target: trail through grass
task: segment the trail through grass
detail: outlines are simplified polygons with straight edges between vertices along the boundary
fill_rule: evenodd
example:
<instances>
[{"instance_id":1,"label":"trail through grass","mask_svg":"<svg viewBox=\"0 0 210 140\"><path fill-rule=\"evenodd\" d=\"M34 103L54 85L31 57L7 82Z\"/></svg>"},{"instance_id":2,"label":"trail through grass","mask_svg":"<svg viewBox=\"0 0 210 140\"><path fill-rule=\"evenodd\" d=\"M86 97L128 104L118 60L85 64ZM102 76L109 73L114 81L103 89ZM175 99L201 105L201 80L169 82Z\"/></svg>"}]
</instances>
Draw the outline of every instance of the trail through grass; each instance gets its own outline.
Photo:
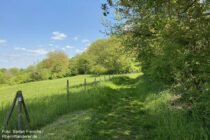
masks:
<instances>
[{"instance_id":1,"label":"trail through grass","mask_svg":"<svg viewBox=\"0 0 210 140\"><path fill-rule=\"evenodd\" d=\"M85 110L87 111L79 111L65 115L61 117L53 123L48 125L41 130L43 130L41 134L40 134L38 138L40 139L47 140L58 140L62 138L63 139L86 139L91 137L87 136L90 134L89 123L91 119L92 112L89 110Z\"/></svg>"},{"instance_id":2,"label":"trail through grass","mask_svg":"<svg viewBox=\"0 0 210 140\"><path fill-rule=\"evenodd\" d=\"M131 74L133 75L122 76L113 78L112 80L100 83L96 86L90 85L85 93L83 87L72 88L72 92L68 102L64 91L60 94L27 99L28 107L32 122L28 126L26 121L24 125L26 129L42 129L43 133L39 137L39 139L48 140L58 139L69 140L73 139L84 140L132 140L183 140L208 140L208 130L203 127L203 122L199 119L197 114L185 108L177 108L171 104L171 100L174 96L167 87L160 83L156 83L149 81L139 74ZM17 124L16 117L12 118L9 128L15 128ZM5 107L0 113L1 114L5 114L9 107ZM1 124L2 126L3 119L1 119Z\"/></svg>"},{"instance_id":3,"label":"trail through grass","mask_svg":"<svg viewBox=\"0 0 210 140\"><path fill-rule=\"evenodd\" d=\"M99 104L90 110L85 110L69 114L62 117L53 123L43 127L44 134L40 139L50 140L51 139L57 139L60 135L64 139L85 139L95 140L93 139L106 140L108 139L113 140L160 140L208 140L208 134L206 129L202 125L202 121L198 119L197 115L188 111L187 109L178 109L170 104L171 100L174 95L165 87L159 83L152 83L144 79L143 75L138 78L136 74L129 77L125 76L116 78L109 82L102 83L99 90L101 96L97 99ZM74 128L74 132L72 128Z\"/></svg>"}]
</instances>

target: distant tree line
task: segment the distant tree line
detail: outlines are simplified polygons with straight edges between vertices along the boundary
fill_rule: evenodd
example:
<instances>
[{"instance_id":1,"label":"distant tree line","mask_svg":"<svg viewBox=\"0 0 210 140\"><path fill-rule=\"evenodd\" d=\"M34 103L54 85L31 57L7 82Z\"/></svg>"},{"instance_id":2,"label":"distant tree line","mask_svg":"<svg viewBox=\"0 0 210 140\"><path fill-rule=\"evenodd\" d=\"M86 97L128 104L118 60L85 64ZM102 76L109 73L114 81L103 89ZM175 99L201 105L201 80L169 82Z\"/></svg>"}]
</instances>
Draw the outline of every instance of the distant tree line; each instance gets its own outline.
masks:
<instances>
[{"instance_id":1,"label":"distant tree line","mask_svg":"<svg viewBox=\"0 0 210 140\"><path fill-rule=\"evenodd\" d=\"M59 51L50 52L47 57L47 58L38 63L37 65L31 66L25 69L12 68L8 69L0 69L0 84L15 84L24 83L43 80L51 79L55 79L64 77L77 75L82 74L98 74L96 75L105 74L127 73L130 72L138 72L140 67L139 68L139 63L136 62L134 54L128 54L124 52L124 48L120 42L117 37L110 37L112 38L98 40L91 44L89 48L84 52L74 57L70 58L63 52Z\"/></svg>"}]
</instances>

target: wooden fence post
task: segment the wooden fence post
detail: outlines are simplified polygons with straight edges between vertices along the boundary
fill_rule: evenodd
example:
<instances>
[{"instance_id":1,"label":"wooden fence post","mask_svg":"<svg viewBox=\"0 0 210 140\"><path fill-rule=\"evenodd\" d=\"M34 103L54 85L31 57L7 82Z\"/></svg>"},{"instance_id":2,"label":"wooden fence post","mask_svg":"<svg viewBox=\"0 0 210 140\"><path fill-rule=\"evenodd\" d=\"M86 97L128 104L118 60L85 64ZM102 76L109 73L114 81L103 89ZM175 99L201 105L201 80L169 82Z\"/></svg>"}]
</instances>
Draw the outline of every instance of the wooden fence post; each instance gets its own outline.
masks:
<instances>
[{"instance_id":1,"label":"wooden fence post","mask_svg":"<svg viewBox=\"0 0 210 140\"><path fill-rule=\"evenodd\" d=\"M70 95L69 90L69 80L67 80L67 86L66 84L67 92L67 99L69 99L69 93Z\"/></svg>"},{"instance_id":2,"label":"wooden fence post","mask_svg":"<svg viewBox=\"0 0 210 140\"><path fill-rule=\"evenodd\" d=\"M2 113L4 109L4 107L3 102L1 105Z\"/></svg>"},{"instance_id":3,"label":"wooden fence post","mask_svg":"<svg viewBox=\"0 0 210 140\"><path fill-rule=\"evenodd\" d=\"M84 85L85 91L86 93L86 88L87 84L86 77L84 80Z\"/></svg>"},{"instance_id":4,"label":"wooden fence post","mask_svg":"<svg viewBox=\"0 0 210 140\"><path fill-rule=\"evenodd\" d=\"M95 87L97 83L96 78L95 76L94 84L95 82Z\"/></svg>"}]
</instances>

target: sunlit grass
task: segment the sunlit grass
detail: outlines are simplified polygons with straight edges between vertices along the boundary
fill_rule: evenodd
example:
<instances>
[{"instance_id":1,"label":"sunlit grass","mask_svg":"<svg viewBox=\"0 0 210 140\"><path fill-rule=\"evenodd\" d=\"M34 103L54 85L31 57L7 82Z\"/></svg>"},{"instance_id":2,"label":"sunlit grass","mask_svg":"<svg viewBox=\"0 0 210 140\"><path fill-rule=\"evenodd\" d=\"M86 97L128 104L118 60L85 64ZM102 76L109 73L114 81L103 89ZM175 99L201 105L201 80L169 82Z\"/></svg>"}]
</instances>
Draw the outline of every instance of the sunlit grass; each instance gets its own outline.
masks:
<instances>
[{"instance_id":1,"label":"sunlit grass","mask_svg":"<svg viewBox=\"0 0 210 140\"><path fill-rule=\"evenodd\" d=\"M105 89L100 83L88 85L87 84L86 91L83 84L85 77L88 84L95 81L95 77L90 75L82 75L73 77L54 80L41 81L11 86L8 86L0 88L0 118L0 125L2 128L8 111L12 103L14 97L17 90L22 90L28 110L30 115L31 121L30 126L25 126L28 128L38 128L47 124L51 122L59 116L69 112L91 108L97 106L99 103L100 97ZM12 117L12 121L11 119L9 128L17 128L17 117ZM67 79L70 81L70 94L69 99L67 102L66 83ZM99 80L103 81L104 79L108 80L110 76L104 75L102 76L98 76L96 80L99 81ZM80 85L79 87L73 87L76 85ZM17 116L15 111L13 116ZM14 109L17 111L17 108Z\"/></svg>"},{"instance_id":2,"label":"sunlit grass","mask_svg":"<svg viewBox=\"0 0 210 140\"><path fill-rule=\"evenodd\" d=\"M95 81L95 77L91 75L81 75L77 76L65 78L60 79L52 80L41 81L28 83L10 86L8 86L0 87L0 103L2 103L4 104L12 101L15 95L18 90L22 90L25 98L27 99L30 98L35 98L47 96L51 95L55 95L62 94L66 92L66 83L67 79L68 79L70 83L70 87L77 85L84 84L84 79L86 79L87 83L90 83ZM97 76L96 79L98 81L100 80L104 80L104 75L100 75L102 76ZM107 75L105 75L105 78L107 79L110 77Z\"/></svg>"},{"instance_id":3,"label":"sunlit grass","mask_svg":"<svg viewBox=\"0 0 210 140\"><path fill-rule=\"evenodd\" d=\"M25 121L24 124L25 128L36 129L43 129L42 138L46 140L57 139L62 136L65 139L101 139L99 140L114 139L118 140L121 139L146 140L178 140L182 139L197 140L208 140L208 130L202 126L202 122L199 118L197 112L192 112L186 108L176 108L176 106L171 105L171 100L174 96L170 89L162 84L149 81L139 74L133 74L124 76L116 77L109 81L98 83L97 86L89 85L85 92L84 87L75 87L70 88L70 96L68 101L67 98L65 88L58 94L47 94L44 96L27 98L27 103L31 121L29 126ZM16 117L13 117L8 128L17 128L17 114L12 114ZM0 113L1 114L5 115L9 107L7 105ZM4 119L0 117L1 125L2 125Z\"/></svg>"},{"instance_id":4,"label":"sunlit grass","mask_svg":"<svg viewBox=\"0 0 210 140\"><path fill-rule=\"evenodd\" d=\"M24 117L24 124L25 128L32 129L40 128L41 127L49 123L50 123L60 116L67 113L79 110L84 110L95 107L95 106L99 105L99 100L103 94L99 91L100 85L97 86L99 87L88 86L86 92L83 87L71 88L75 92L71 93L70 94L68 99L66 93L59 94L55 95L43 96L42 98L38 97L30 98L26 100L27 106L31 121L29 125ZM6 115L9 110L11 104L7 104L0 112L1 116L0 118L0 122L1 128L3 127ZM17 107L16 107L12 116L11 120L10 120L8 128L15 129L17 129Z\"/></svg>"},{"instance_id":5,"label":"sunlit grass","mask_svg":"<svg viewBox=\"0 0 210 140\"><path fill-rule=\"evenodd\" d=\"M137 78L138 80L133 79L124 77L120 77L112 81L116 84L114 84L114 92L107 95L107 98L104 98L103 103L97 110L93 118L93 132L94 136L98 136L102 139L132 139L137 140L141 139L146 140L178 140L182 139L197 140L208 140L208 131L203 127L202 122L203 121L198 118L198 114L190 112L187 108L179 109L171 105L170 101L174 95L169 89L160 83L156 83L148 81L142 77ZM105 85L108 85L112 88L111 83ZM124 86L126 82L126 86ZM115 88L120 87L122 88Z\"/></svg>"}]
</instances>

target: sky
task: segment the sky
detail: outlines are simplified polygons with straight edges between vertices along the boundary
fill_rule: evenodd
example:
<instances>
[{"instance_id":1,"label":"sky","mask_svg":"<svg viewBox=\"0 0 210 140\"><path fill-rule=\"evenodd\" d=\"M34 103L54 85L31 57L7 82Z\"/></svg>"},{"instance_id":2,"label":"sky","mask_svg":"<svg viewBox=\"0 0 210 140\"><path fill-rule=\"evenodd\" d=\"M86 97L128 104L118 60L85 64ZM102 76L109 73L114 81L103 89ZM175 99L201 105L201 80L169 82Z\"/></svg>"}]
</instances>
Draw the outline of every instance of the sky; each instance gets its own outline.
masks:
<instances>
[{"instance_id":1,"label":"sky","mask_svg":"<svg viewBox=\"0 0 210 140\"><path fill-rule=\"evenodd\" d=\"M101 4L104 0L39 0L0 0L0 68L10 68L14 67L21 68L25 68L31 65L35 65L43 59L47 57L47 53L57 50L64 51L70 58L84 51L91 43L100 38L105 38L106 36L100 31L104 31L105 28L102 24L103 14L102 16Z\"/></svg>"}]
</instances>

